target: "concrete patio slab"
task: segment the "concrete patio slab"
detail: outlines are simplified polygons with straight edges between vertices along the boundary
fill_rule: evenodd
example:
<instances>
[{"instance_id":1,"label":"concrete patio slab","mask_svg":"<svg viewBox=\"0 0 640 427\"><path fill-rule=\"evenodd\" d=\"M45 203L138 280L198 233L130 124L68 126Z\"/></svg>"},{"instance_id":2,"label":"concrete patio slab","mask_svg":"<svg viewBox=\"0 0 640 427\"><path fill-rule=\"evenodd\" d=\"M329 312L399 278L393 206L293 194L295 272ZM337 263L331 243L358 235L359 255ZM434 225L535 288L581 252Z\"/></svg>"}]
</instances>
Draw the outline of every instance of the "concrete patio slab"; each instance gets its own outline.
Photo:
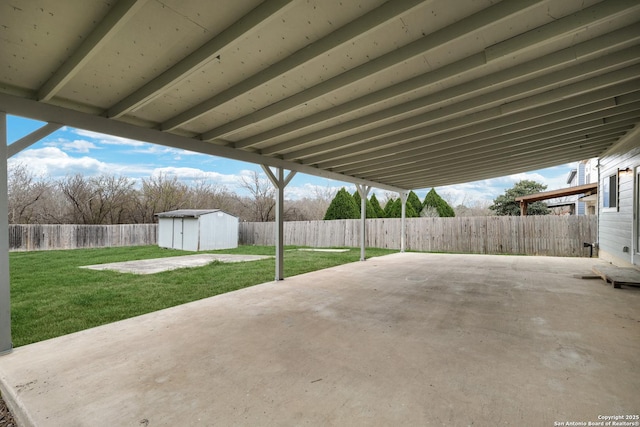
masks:
<instances>
[{"instance_id":1,"label":"concrete patio slab","mask_svg":"<svg viewBox=\"0 0 640 427\"><path fill-rule=\"evenodd\" d=\"M0 387L22 426L174 426L178 425L255 426L279 425L482 426L553 426L602 421L602 417L640 414L640 289L614 289L600 281L578 279L574 276L589 273L596 259L430 254L404 253L381 257L272 282L23 347L0 359Z\"/></svg>"},{"instance_id":2,"label":"concrete patio slab","mask_svg":"<svg viewBox=\"0 0 640 427\"><path fill-rule=\"evenodd\" d=\"M132 261L112 263L83 266L79 268L98 270L110 270L124 273L145 274L152 274L182 268L188 268L204 266L214 261L218 261L228 263L253 261L262 259L271 258L270 256L254 255L220 254L198 254L196 255L190 255L171 257L152 259Z\"/></svg>"}]
</instances>

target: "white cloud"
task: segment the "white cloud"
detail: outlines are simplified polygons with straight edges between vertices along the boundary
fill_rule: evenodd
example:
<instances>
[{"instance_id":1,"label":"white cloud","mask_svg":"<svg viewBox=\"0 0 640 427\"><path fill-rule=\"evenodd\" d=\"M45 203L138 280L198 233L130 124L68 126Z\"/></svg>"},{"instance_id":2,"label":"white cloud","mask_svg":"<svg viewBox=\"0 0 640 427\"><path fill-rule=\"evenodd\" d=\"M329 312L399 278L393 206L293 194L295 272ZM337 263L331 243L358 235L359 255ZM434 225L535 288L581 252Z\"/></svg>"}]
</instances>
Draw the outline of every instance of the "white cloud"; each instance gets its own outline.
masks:
<instances>
[{"instance_id":1,"label":"white cloud","mask_svg":"<svg viewBox=\"0 0 640 427\"><path fill-rule=\"evenodd\" d=\"M68 129L73 133L90 139L96 143L113 146L117 146L134 147L130 152L132 153L157 156L164 155L172 156L173 160L181 160L183 156L204 156L203 154L176 148L163 146L142 141L134 140L126 138L108 135L80 129ZM99 148L94 144L93 148ZM88 142L90 144L93 142Z\"/></svg>"},{"instance_id":2,"label":"white cloud","mask_svg":"<svg viewBox=\"0 0 640 427\"><path fill-rule=\"evenodd\" d=\"M55 178L71 174L81 173L85 175L94 175L104 173L114 173L113 166L93 158L87 156L79 157L72 157L57 147L46 147L39 149L33 149L25 150L10 159L9 163L20 163L28 165L31 170L38 175L48 176Z\"/></svg>"},{"instance_id":3,"label":"white cloud","mask_svg":"<svg viewBox=\"0 0 640 427\"><path fill-rule=\"evenodd\" d=\"M133 153L149 155L169 155L174 156L174 160L180 160L180 157L184 155L187 156L205 156L205 155L181 149L170 147L162 146L154 144L145 144L130 151Z\"/></svg>"},{"instance_id":4,"label":"white cloud","mask_svg":"<svg viewBox=\"0 0 640 427\"><path fill-rule=\"evenodd\" d=\"M181 180L189 181L206 179L212 181L217 184L228 185L237 185L240 181L240 175L230 174L222 174L217 172L205 171L197 168L185 167L162 167L153 169L151 175L156 176L161 175L174 176Z\"/></svg>"},{"instance_id":5,"label":"white cloud","mask_svg":"<svg viewBox=\"0 0 640 427\"><path fill-rule=\"evenodd\" d=\"M95 144L89 141L83 140L76 140L72 141L61 142L60 146L63 150L71 152L84 153L88 153L92 149L100 149Z\"/></svg>"},{"instance_id":6,"label":"white cloud","mask_svg":"<svg viewBox=\"0 0 640 427\"><path fill-rule=\"evenodd\" d=\"M297 186L290 185L285 188L285 198L291 200L300 200L305 198L314 199L321 196L324 197L329 197L333 198L342 186L322 186L309 183L305 183ZM351 192L355 191L355 187L351 186L347 186L347 190L353 187Z\"/></svg>"},{"instance_id":7,"label":"white cloud","mask_svg":"<svg viewBox=\"0 0 640 427\"><path fill-rule=\"evenodd\" d=\"M67 128L74 134L94 140L99 143L107 145L116 145L133 146L137 147L142 146L147 144L146 142L140 141L114 136L99 133L85 130L72 128Z\"/></svg>"},{"instance_id":8,"label":"white cloud","mask_svg":"<svg viewBox=\"0 0 640 427\"><path fill-rule=\"evenodd\" d=\"M449 202L453 202L456 205L462 203L466 205L477 202L491 202L499 195L504 194L505 190L512 187L518 182L522 180L532 180L547 185L547 190L553 190L567 187L566 179L569 172L574 164L569 164L538 171L514 174L502 177L449 186L437 187L436 191Z\"/></svg>"}]
</instances>

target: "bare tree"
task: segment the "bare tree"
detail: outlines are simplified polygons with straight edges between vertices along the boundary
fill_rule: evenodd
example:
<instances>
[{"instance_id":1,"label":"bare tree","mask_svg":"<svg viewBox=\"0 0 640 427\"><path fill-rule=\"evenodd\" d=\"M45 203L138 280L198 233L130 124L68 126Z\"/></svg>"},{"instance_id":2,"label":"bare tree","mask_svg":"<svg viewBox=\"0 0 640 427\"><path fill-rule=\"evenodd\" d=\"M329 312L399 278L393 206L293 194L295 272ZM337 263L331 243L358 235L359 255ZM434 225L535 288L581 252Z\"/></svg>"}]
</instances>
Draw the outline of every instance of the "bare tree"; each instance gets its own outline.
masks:
<instances>
[{"instance_id":1,"label":"bare tree","mask_svg":"<svg viewBox=\"0 0 640 427\"><path fill-rule=\"evenodd\" d=\"M9 223L20 223L25 224L46 222L48 208L46 203L51 196L54 185L48 180L36 177L24 164L13 164L8 171L8 196L9 218Z\"/></svg>"},{"instance_id":2,"label":"bare tree","mask_svg":"<svg viewBox=\"0 0 640 427\"><path fill-rule=\"evenodd\" d=\"M236 203L237 196L229 192L225 186L219 186L204 178L197 181L188 188L188 204L190 208L199 209L215 208L223 210L230 213Z\"/></svg>"},{"instance_id":3,"label":"bare tree","mask_svg":"<svg viewBox=\"0 0 640 427\"><path fill-rule=\"evenodd\" d=\"M490 216L495 216L495 212L491 211L488 207L492 204L490 201L476 200L470 200L465 196L460 204L459 204L454 208L456 216L465 217Z\"/></svg>"},{"instance_id":4,"label":"bare tree","mask_svg":"<svg viewBox=\"0 0 640 427\"><path fill-rule=\"evenodd\" d=\"M189 189L185 184L179 181L177 177L168 178L166 174L158 174L152 176L147 179L142 179L142 185L137 195L135 213L133 220L139 223L153 223L155 220L154 215L157 213L186 208L188 207L189 195Z\"/></svg>"},{"instance_id":5,"label":"bare tree","mask_svg":"<svg viewBox=\"0 0 640 427\"><path fill-rule=\"evenodd\" d=\"M242 176L240 186L249 192L250 197L241 198L244 209L242 218L249 221L264 222L273 221L275 217L274 209L275 207L275 189L272 184L268 179L262 179L257 171L252 171L249 176Z\"/></svg>"},{"instance_id":6,"label":"bare tree","mask_svg":"<svg viewBox=\"0 0 640 427\"><path fill-rule=\"evenodd\" d=\"M94 196L94 193L88 180L82 174L78 174L68 176L58 182L59 187L68 202L68 210L67 214L68 222L79 224L93 224L93 217L91 211L91 202Z\"/></svg>"},{"instance_id":7,"label":"bare tree","mask_svg":"<svg viewBox=\"0 0 640 427\"><path fill-rule=\"evenodd\" d=\"M59 187L69 203L69 212L70 222L82 224L115 224L129 221L131 201L134 197L133 190L133 183L129 178L106 175L91 178L87 178L80 174L69 176L59 182Z\"/></svg>"},{"instance_id":8,"label":"bare tree","mask_svg":"<svg viewBox=\"0 0 640 427\"><path fill-rule=\"evenodd\" d=\"M130 210L132 205L131 201L135 197L133 188L134 182L128 178L121 176L117 177L115 176L104 175L91 179L95 194L94 201L100 216L95 219L101 224L118 224L130 222L131 214Z\"/></svg>"}]
</instances>

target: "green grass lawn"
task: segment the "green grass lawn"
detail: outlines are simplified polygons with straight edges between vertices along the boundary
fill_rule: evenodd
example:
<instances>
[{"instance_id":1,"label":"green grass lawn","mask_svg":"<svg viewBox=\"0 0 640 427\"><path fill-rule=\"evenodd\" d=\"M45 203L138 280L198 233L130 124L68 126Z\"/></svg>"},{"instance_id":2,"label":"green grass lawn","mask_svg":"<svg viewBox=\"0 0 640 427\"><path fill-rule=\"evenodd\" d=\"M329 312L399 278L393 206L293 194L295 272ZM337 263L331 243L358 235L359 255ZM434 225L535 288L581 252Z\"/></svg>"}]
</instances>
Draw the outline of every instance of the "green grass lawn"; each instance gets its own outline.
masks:
<instances>
[{"instance_id":1,"label":"green grass lawn","mask_svg":"<svg viewBox=\"0 0 640 427\"><path fill-rule=\"evenodd\" d=\"M182 269L148 275L140 275L83 269L78 266L194 254L190 252L164 249L153 246L29 252L14 252L10 254L12 324L12 339L15 347L55 337L104 324L273 280L275 272L274 259L228 264L217 262L201 267ZM287 277L359 260L360 250L352 248L349 252L338 253L286 250L284 272ZM274 255L274 247L245 246L231 250L217 251L223 253ZM367 249L367 257L389 254L398 251L381 249Z\"/></svg>"}]
</instances>

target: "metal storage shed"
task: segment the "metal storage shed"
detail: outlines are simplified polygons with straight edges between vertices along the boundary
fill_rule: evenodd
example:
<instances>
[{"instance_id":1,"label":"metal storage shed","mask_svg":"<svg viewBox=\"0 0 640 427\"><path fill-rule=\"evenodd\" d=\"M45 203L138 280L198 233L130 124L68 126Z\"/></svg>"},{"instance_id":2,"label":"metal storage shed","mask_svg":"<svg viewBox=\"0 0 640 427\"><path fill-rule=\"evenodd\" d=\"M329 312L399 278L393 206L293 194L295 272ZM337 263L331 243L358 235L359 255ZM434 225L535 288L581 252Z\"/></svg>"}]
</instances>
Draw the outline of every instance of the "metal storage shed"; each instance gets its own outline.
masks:
<instances>
[{"instance_id":1,"label":"metal storage shed","mask_svg":"<svg viewBox=\"0 0 640 427\"><path fill-rule=\"evenodd\" d=\"M238 244L238 218L218 209L197 210L193 209L184 209L165 212L156 214L159 220L158 235L158 243L159 247L193 251L223 249L236 248Z\"/></svg>"}]
</instances>

